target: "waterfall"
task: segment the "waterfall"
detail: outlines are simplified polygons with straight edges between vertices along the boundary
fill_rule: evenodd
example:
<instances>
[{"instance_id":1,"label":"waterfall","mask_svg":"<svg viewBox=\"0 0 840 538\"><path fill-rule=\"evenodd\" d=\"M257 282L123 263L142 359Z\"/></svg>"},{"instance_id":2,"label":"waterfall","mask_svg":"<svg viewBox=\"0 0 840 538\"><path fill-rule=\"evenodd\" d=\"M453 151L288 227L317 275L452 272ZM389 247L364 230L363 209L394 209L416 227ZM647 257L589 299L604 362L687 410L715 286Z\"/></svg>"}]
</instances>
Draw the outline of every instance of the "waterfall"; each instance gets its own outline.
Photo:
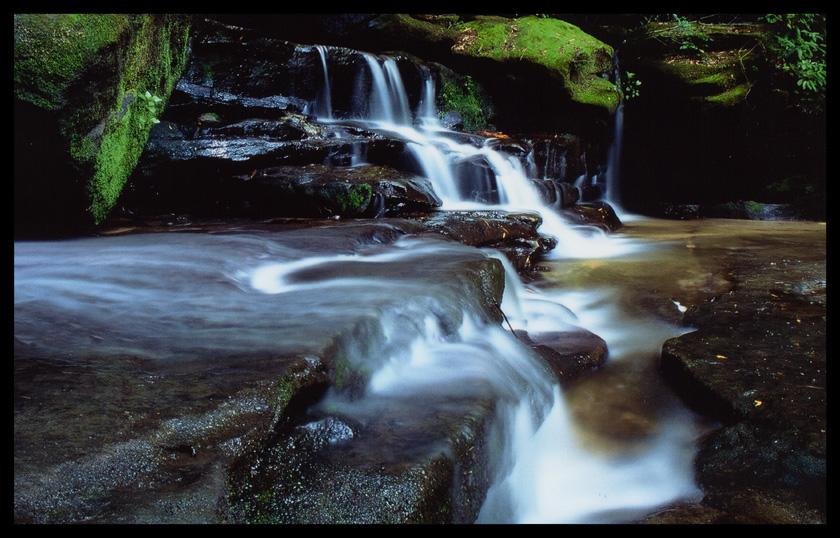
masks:
<instances>
[{"instance_id":1,"label":"waterfall","mask_svg":"<svg viewBox=\"0 0 840 538\"><path fill-rule=\"evenodd\" d=\"M322 66L324 81L324 85L318 105L318 116L327 119L332 119L333 115L332 110L331 85L328 71L327 54L327 48L322 45L316 45L315 48L319 54Z\"/></svg>"},{"instance_id":2,"label":"waterfall","mask_svg":"<svg viewBox=\"0 0 840 538\"><path fill-rule=\"evenodd\" d=\"M367 53L363 53L372 77L372 84L369 111L369 119L404 125L411 123L411 115L407 95L397 64L393 58L385 58L381 65L377 56Z\"/></svg>"},{"instance_id":3,"label":"waterfall","mask_svg":"<svg viewBox=\"0 0 840 538\"><path fill-rule=\"evenodd\" d=\"M495 150L490 143L494 139L487 139L481 147L453 139L456 133L441 128L435 104L435 81L427 67L421 69L422 86L418 105L413 118L407 93L396 60L364 52L361 54L370 77L369 94L367 98L367 110L358 115L368 128L387 132L406 141L408 150L443 202L443 209L491 209L538 212L543 218L540 232L554 237L559 244L550 257L610 257L620 255L634 249L634 245L627 239L610 237L596 227L572 225L543 201L527 170L517 158ZM495 180L495 192L477 193L468 189L473 164L491 169ZM325 83L323 109L332 117L329 101L330 92L325 47L317 47L321 56ZM360 157L354 164L363 163Z\"/></svg>"},{"instance_id":4,"label":"waterfall","mask_svg":"<svg viewBox=\"0 0 840 538\"><path fill-rule=\"evenodd\" d=\"M407 95L397 64L393 58L386 58L383 64L388 82L390 100L393 104L392 105L396 122L403 125L411 123L411 117Z\"/></svg>"},{"instance_id":5,"label":"waterfall","mask_svg":"<svg viewBox=\"0 0 840 538\"><path fill-rule=\"evenodd\" d=\"M634 220L639 217L628 213L622 208L620 183L621 169L621 160L623 144L624 102L623 96L615 111L613 127L613 136L608 155L607 168L604 174L606 191L603 197L614 209L621 220ZM614 77L616 84L620 84L620 70L617 52L614 56Z\"/></svg>"},{"instance_id":6,"label":"waterfall","mask_svg":"<svg viewBox=\"0 0 840 538\"><path fill-rule=\"evenodd\" d=\"M617 212L620 210L621 199L620 192L620 174L623 128L623 117L624 103L620 102L615 112L614 119L613 139L608 154L607 168L604 174L606 177L606 192L605 199L614 207Z\"/></svg>"},{"instance_id":7,"label":"waterfall","mask_svg":"<svg viewBox=\"0 0 840 538\"><path fill-rule=\"evenodd\" d=\"M435 84L430 71L426 66L422 66L421 71L423 82L423 90L417 113L418 120L423 128L431 129L435 129L440 127L436 109L436 93Z\"/></svg>"}]
</instances>

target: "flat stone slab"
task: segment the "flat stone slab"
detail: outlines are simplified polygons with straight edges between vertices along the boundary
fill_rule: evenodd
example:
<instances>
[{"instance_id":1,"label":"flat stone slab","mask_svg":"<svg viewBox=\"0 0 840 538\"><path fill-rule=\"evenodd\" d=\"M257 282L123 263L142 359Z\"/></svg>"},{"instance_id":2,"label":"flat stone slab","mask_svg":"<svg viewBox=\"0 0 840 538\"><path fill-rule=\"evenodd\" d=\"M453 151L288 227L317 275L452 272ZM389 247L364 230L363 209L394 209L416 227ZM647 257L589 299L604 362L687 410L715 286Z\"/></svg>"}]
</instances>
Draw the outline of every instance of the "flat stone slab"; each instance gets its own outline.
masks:
<instances>
[{"instance_id":1,"label":"flat stone slab","mask_svg":"<svg viewBox=\"0 0 840 538\"><path fill-rule=\"evenodd\" d=\"M731 259L728 270L735 289L688 308L683 321L699 330L664 342L662 354L662 370L685 400L697 409L724 422L725 427L704 440L697 460L698 478L705 491L707 504L758 522L818 522L825 512L826 402L826 292L824 243L814 243L791 253L743 255Z\"/></svg>"},{"instance_id":2,"label":"flat stone slab","mask_svg":"<svg viewBox=\"0 0 840 538\"><path fill-rule=\"evenodd\" d=\"M239 498L229 490L231 468L255 464L251 457L272 450L295 429L336 414L328 410L312 418L300 415L333 387L352 395L363 388L369 373L379 367L384 318L397 314L420 320L432 308L446 331L456 329L466 308L494 324L500 320L497 307L505 283L501 263L479 251L446 241L403 237L403 231L385 223L342 223L274 232L260 227L225 232L133 234L55 242L15 243L15 519L20 522L109 522L222 521L248 513L226 504ZM400 412L383 413L368 425L348 417L356 439L340 449L366 453L361 444L374 442L373 430L390 428L392 442L376 441L392 454L390 472L346 456L339 458L349 488L353 477L367 468L369 503L357 507L357 521L388 509L383 481L405 493L403 506L421 506L419 520L469 519L483 493L481 482L457 503L450 496L458 475L452 469L477 470L484 462L457 448L460 433L472 423L477 437L490 412L480 399L458 405L444 398L428 408L429 419L395 427ZM312 511L283 512L296 521L319 520ZM404 513L394 508L384 520L399 520ZM295 270L281 274L285 266L297 263ZM427 444L416 444L421 431Z\"/></svg>"}]
</instances>

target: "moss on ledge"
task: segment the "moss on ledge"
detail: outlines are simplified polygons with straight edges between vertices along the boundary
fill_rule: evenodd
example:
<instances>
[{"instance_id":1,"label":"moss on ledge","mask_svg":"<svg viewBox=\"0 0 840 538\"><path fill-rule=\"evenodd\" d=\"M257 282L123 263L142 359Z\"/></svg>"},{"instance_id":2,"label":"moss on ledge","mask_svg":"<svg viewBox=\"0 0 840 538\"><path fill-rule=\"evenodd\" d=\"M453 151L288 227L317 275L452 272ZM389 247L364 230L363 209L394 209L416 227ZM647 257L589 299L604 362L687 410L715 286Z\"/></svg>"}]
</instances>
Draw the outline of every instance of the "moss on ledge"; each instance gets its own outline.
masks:
<instances>
[{"instance_id":1,"label":"moss on ledge","mask_svg":"<svg viewBox=\"0 0 840 538\"><path fill-rule=\"evenodd\" d=\"M86 207L66 208L66 217L95 224L101 223L113 207L127 178L133 170L144 147L155 116L161 112L187 61L190 22L187 17L174 15L123 15L73 14L53 15L15 15L15 96L17 100L47 112L52 121L39 128L58 132L49 134L63 140L60 148L31 145L31 151L47 152L41 157L46 160L70 161L59 176L70 174L76 177L39 177L38 170L16 172L16 183L45 181L64 182L67 191L83 187ZM39 189L28 184L25 190L37 193ZM160 100L142 99L146 92ZM37 202L29 201L25 206L37 209Z\"/></svg>"},{"instance_id":2,"label":"moss on ledge","mask_svg":"<svg viewBox=\"0 0 840 538\"><path fill-rule=\"evenodd\" d=\"M613 48L569 23L555 18L531 16L516 18L489 16L479 16L466 21L445 20L432 22L403 14L382 15L372 23L373 27L386 33L392 41L398 39L406 46L417 48L421 44L427 49L462 57L490 60L506 64L512 63L530 65L547 70L567 92L572 102L597 106L613 112L619 103L619 91L605 76L612 68ZM504 72L504 67L500 66L500 72Z\"/></svg>"},{"instance_id":3,"label":"moss on ledge","mask_svg":"<svg viewBox=\"0 0 840 538\"><path fill-rule=\"evenodd\" d=\"M463 23L454 28L458 35L458 40L452 50L458 53L506 62L528 62L545 67L562 81L572 100L578 103L599 106L614 111L619 101L618 89L609 81L601 76L611 70L613 51L611 47L573 25L558 19L530 16L514 19L507 19L499 17L478 17L474 20Z\"/></svg>"},{"instance_id":4,"label":"moss on ledge","mask_svg":"<svg viewBox=\"0 0 840 538\"><path fill-rule=\"evenodd\" d=\"M656 64L657 68L666 74L675 78L689 90L692 98L712 104L724 106L732 106L741 102L746 98L752 85L746 77L746 67L754 59L749 50L740 50L712 52L700 56L680 55L667 56Z\"/></svg>"}]
</instances>

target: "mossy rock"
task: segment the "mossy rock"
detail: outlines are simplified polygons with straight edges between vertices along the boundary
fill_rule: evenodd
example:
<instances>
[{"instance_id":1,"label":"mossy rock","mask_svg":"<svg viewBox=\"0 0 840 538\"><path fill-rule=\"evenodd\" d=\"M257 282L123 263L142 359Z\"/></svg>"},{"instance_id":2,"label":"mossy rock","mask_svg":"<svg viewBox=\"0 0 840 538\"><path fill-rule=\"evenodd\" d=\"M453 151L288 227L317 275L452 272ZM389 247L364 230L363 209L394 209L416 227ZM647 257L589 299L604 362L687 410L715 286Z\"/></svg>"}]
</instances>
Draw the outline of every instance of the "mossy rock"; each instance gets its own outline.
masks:
<instances>
[{"instance_id":1,"label":"mossy rock","mask_svg":"<svg viewBox=\"0 0 840 538\"><path fill-rule=\"evenodd\" d=\"M482 87L471 76L461 76L441 66L437 69L439 81L439 89L437 93L439 111L442 116L451 111L457 112L463 120L465 131L475 131L489 128L491 118L493 114L493 107L487 91Z\"/></svg>"},{"instance_id":2,"label":"mossy rock","mask_svg":"<svg viewBox=\"0 0 840 538\"><path fill-rule=\"evenodd\" d=\"M745 49L711 52L699 56L687 55L673 55L667 56L656 63L656 68L667 76L675 78L677 83L681 85L687 93L689 98L710 104L726 107L737 105L745 100L752 86L746 72L755 60L755 54Z\"/></svg>"},{"instance_id":3,"label":"mossy rock","mask_svg":"<svg viewBox=\"0 0 840 538\"><path fill-rule=\"evenodd\" d=\"M16 225L19 231L53 232L101 223L113 207L146 142L151 128L184 69L188 54L190 18L174 15L25 14L15 16L14 76L16 139Z\"/></svg>"},{"instance_id":4,"label":"mossy rock","mask_svg":"<svg viewBox=\"0 0 840 538\"><path fill-rule=\"evenodd\" d=\"M515 18L480 16L467 20L425 20L406 14L381 15L370 24L386 38L399 38L402 46L408 50L421 48L442 61L448 56L494 63L499 76L503 76L511 65L531 67L545 72L564 89L570 100L575 103L596 106L613 113L619 102L619 90L605 77L612 68L613 48L575 26L560 19L534 16Z\"/></svg>"}]
</instances>

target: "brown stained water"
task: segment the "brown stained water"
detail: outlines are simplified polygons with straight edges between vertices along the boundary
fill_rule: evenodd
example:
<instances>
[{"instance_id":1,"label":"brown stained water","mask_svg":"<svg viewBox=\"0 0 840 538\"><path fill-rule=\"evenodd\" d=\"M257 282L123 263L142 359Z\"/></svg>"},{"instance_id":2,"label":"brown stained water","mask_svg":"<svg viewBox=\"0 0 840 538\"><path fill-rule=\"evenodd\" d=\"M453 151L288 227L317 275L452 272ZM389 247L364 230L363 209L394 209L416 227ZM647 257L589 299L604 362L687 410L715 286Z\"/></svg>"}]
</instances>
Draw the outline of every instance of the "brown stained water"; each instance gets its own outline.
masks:
<instances>
[{"instance_id":1,"label":"brown stained water","mask_svg":"<svg viewBox=\"0 0 840 538\"><path fill-rule=\"evenodd\" d=\"M748 221L724 219L685 221L643 219L628 222L618 235L644 242L644 248L619 258L565 260L545 263L551 270L543 274L536 287L557 299L577 313L581 324L606 339L610 349L609 360L604 368L570 387L565 393L567 404L581 438L591 449L609 453L633 452L656 434L681 405L658 374L657 365L662 343L667 339L690 330L681 324L682 309L728 292L739 285L739 276L750 270L746 265L825 260L825 223ZM700 436L710 425L698 420L696 431Z\"/></svg>"}]
</instances>

